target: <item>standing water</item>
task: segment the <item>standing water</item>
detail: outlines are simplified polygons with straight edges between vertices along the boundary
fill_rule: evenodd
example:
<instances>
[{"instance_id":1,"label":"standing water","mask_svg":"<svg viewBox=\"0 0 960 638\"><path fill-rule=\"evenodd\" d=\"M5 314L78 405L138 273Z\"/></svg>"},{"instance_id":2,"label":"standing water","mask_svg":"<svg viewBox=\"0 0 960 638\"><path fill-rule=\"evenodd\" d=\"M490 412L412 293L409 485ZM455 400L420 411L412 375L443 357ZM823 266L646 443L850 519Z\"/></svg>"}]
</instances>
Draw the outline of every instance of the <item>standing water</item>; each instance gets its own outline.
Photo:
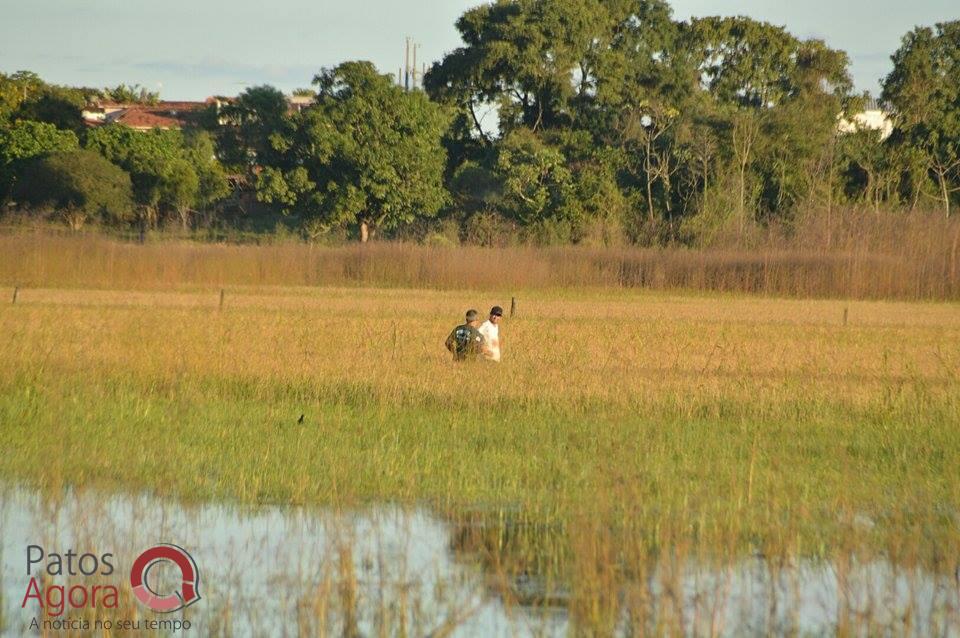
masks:
<instances>
[{"instance_id":1,"label":"standing water","mask_svg":"<svg viewBox=\"0 0 960 638\"><path fill-rule=\"evenodd\" d=\"M35 622L56 636L63 626L77 634L90 630L96 619L133 623L154 619L181 621L162 626L167 634L253 636L345 635L476 636L569 635L575 622L567 610L578 593L576 581L549 587L528 573L498 573L456 540L463 535L462 523L454 523L426 508L379 505L349 510L277 506L249 508L220 503L190 504L156 497L69 489L53 496L26 488L10 487L0 491L0 529L3 570L0 635L39 635ZM613 633L656 633L672 626L687 634L816 634L836 632L845 618L862 618L863 633L958 635L960 593L954 579L874 561L839 571L835 565L803 561L775 569L759 558L743 558L728 566L681 564L671 579L648 579L648 615L640 622L622 594ZM131 596L129 575L136 556L158 543L172 543L188 551L198 568L200 601L168 614L150 612ZM52 588L97 584L117 587L117 607L63 604L46 598ZM112 573L83 574L67 575L66 552L94 554L102 571L105 553ZM178 590L181 580L161 563L150 575L152 587L160 594ZM47 569L56 554L62 559L61 574L51 575ZM36 578L40 595L26 598L32 578ZM672 613L674 625L663 618Z\"/></svg>"}]
</instances>

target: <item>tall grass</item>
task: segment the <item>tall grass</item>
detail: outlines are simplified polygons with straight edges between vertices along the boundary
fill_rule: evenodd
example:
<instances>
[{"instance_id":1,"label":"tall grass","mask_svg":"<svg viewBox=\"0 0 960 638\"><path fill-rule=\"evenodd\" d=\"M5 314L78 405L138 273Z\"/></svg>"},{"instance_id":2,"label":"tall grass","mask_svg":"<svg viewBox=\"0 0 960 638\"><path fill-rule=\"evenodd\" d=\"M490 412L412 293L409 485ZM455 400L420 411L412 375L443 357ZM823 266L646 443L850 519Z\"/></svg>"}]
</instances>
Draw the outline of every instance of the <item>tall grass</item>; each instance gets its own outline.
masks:
<instances>
[{"instance_id":1,"label":"tall grass","mask_svg":"<svg viewBox=\"0 0 960 638\"><path fill-rule=\"evenodd\" d=\"M0 283L10 286L75 287L142 289L181 286L275 285L280 286L348 285L456 289L527 289L557 287L614 287L729 291L778 296L919 299L960 299L960 219L947 220L933 215L846 215L826 224L821 220L797 224L788 235L773 231L749 240L749 247L679 248L483 248L466 246L446 248L396 243L328 247L294 242L262 246L246 246L169 241L136 245L93 235L70 237L39 231L0 235Z\"/></svg>"},{"instance_id":2,"label":"tall grass","mask_svg":"<svg viewBox=\"0 0 960 638\"><path fill-rule=\"evenodd\" d=\"M835 633L906 634L950 633L960 622L952 581L960 562L960 375L960 317L955 304L649 294L635 290L528 290L518 315L504 322L504 364L454 366L441 342L466 307L504 304L506 292L331 288L260 291L237 287L221 311L211 291L25 290L16 304L0 303L0 477L60 494L68 486L151 491L188 500L227 499L244 503L324 504L337 508L382 501L427 505L446 516L452 528L451 546L463 561L477 561L506 607L564 608L577 635L796 633L789 586L809 564L836 573ZM374 603L358 596L358 558L341 545L297 605L305 634L369 626ZM744 567L756 563L763 569L762 626L747 628L721 610ZM939 582L932 602L921 596L893 605L885 592L913 579ZM241 629L242 608L223 607L222 635ZM863 582L877 585L881 594L861 596ZM417 601L399 598L398 608L417 609ZM186 247L182 250L233 250L227 247ZM401 245L373 250L421 250Z\"/></svg>"},{"instance_id":3,"label":"tall grass","mask_svg":"<svg viewBox=\"0 0 960 638\"><path fill-rule=\"evenodd\" d=\"M193 498L228 497L249 501L429 500L448 505L517 503L544 514L608 501L645 504L645 519L706 516L698 534L725 534L734 519L758 538L776 537L782 517L800 516L797 528L809 542L825 542L833 525L819 525L837 511L858 510L883 515L906 507L928 513L960 503L960 477L949 459L960 454L959 314L949 305L858 302L664 298L625 293L576 297L529 293L522 316L504 325L507 359L502 366L452 366L441 342L467 305L491 305L500 299L477 294L336 289L288 298L237 294L221 313L202 293L141 297L132 305L115 305L114 293L93 293L88 305L76 305L71 290L0 306L0 413L7 450L0 473L48 485L106 483L151 487Z\"/></svg>"}]
</instances>

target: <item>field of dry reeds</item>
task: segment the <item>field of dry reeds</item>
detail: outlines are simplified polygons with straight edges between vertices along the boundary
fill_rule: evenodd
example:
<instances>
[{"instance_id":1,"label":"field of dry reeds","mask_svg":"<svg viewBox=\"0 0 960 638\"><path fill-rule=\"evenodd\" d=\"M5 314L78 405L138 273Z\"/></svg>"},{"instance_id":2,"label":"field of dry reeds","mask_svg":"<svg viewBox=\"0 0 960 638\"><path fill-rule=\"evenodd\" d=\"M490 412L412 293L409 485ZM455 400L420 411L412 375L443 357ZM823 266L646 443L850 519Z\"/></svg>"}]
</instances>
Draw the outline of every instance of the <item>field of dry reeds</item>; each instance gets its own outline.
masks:
<instances>
[{"instance_id":1,"label":"field of dry reeds","mask_svg":"<svg viewBox=\"0 0 960 638\"><path fill-rule=\"evenodd\" d=\"M324 246L290 241L265 245L230 245L159 239L142 245L99 236L51 233L49 228L0 234L0 285L31 287L71 287L125 289L157 289L188 286L364 286L453 289L514 289L598 287L724 291L772 296L828 298L960 300L960 219L928 214L849 214L827 225L820 221L798 225L788 237L772 231L744 243L708 248L599 248L579 247L533 248L430 247L416 244L378 243L368 245Z\"/></svg>"}]
</instances>

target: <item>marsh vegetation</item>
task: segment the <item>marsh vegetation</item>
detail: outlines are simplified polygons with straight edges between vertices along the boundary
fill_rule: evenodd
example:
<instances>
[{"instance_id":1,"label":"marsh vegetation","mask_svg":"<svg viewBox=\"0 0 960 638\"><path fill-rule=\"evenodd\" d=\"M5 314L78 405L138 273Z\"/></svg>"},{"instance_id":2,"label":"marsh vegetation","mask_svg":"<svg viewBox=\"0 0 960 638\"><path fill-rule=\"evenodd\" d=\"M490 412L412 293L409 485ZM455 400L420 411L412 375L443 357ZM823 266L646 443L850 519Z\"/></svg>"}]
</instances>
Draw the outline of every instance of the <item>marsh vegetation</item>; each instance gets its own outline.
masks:
<instances>
[{"instance_id":1,"label":"marsh vegetation","mask_svg":"<svg viewBox=\"0 0 960 638\"><path fill-rule=\"evenodd\" d=\"M4 445L0 473L4 480L52 498L78 488L175 500L184 508L219 502L238 507L322 508L339 513L384 507L424 513L441 532L452 559L480 569L465 610L493 595L500 609L526 609L520 626L546 633L792 633L814 631L927 635L957 631L960 502L960 313L954 303L790 299L577 286L458 290L228 285L222 310L218 287L189 274L217 272L200 259L178 284L137 289L55 288L54 269L34 269L49 287L21 289L17 303L0 305L0 417ZM296 607L306 633L339 632L345 622L361 633L401 634L401 612L386 621L373 597L351 598L351 557L329 552L320 536L303 535L296 543L331 560L330 589L312 589L316 604ZM518 314L504 323L505 357L501 366L453 366L440 343L466 306L508 305L510 296L519 296ZM367 624L353 626L343 601L352 602ZM100 272L76 268L72 286ZM812 590L823 613L810 612ZM379 591L404 597L403 587Z\"/></svg>"}]
</instances>

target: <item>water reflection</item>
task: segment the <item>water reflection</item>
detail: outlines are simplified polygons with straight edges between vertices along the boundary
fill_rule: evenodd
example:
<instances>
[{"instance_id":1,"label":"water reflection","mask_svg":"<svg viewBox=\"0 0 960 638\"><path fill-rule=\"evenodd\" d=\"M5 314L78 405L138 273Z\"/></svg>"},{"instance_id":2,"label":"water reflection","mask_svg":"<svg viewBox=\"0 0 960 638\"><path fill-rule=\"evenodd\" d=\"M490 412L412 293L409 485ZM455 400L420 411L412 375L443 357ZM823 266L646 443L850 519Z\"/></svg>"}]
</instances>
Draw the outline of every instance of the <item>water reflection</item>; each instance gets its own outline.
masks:
<instances>
[{"instance_id":1,"label":"water reflection","mask_svg":"<svg viewBox=\"0 0 960 638\"><path fill-rule=\"evenodd\" d=\"M201 569L201 602L174 615L191 622L193 635L470 636L562 635L577 633L724 635L832 633L849 629L864 634L950 635L960 632L958 583L948 575L934 576L918 568L901 569L881 560L843 565L797 561L780 564L754 557L727 563L707 563L667 556L648 557L644 564L618 564L618 578L605 583L584 577L573 567L562 527L532 523L502 512L439 514L428 509L382 505L344 511L320 508L282 507L247 508L217 503L190 505L151 496L68 490L52 498L30 489L8 488L0 492L3 635L18 636L40 611L34 600L20 608L27 583L26 546L41 545L48 552L85 551L116 556L117 573L107 579L123 588L134 556L160 541L187 547ZM108 612L115 617L152 617L126 595L120 609ZM624 562L614 549L604 560Z\"/></svg>"}]
</instances>

